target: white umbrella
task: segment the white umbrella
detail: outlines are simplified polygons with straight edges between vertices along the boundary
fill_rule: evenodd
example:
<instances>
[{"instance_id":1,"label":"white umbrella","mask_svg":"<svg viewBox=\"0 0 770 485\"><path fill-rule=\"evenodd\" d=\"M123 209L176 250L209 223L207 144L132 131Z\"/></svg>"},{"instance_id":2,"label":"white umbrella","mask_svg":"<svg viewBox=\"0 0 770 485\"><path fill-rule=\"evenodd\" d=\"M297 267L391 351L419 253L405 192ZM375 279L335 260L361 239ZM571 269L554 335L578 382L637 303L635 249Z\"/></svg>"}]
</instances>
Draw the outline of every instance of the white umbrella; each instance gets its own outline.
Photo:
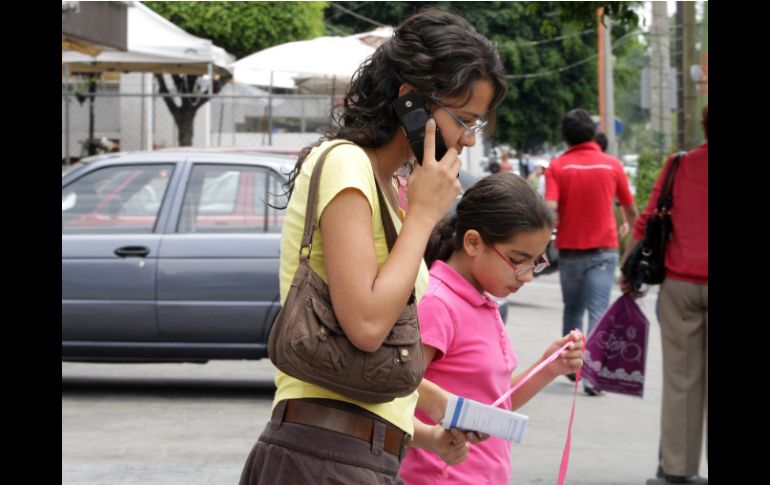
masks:
<instances>
[{"instance_id":1,"label":"white umbrella","mask_svg":"<svg viewBox=\"0 0 770 485\"><path fill-rule=\"evenodd\" d=\"M314 91L329 91L333 79L340 88L346 86L359 66L370 57L377 47L392 34L392 29L378 29L372 32L343 37L327 36L309 40L286 43L263 50L238 60L232 64L234 79L239 82L261 86L269 86L287 88L294 88L300 86L315 86Z\"/></svg>"},{"instance_id":2,"label":"white umbrella","mask_svg":"<svg viewBox=\"0 0 770 485\"><path fill-rule=\"evenodd\" d=\"M384 27L380 27L371 31L352 35L348 37L359 39L362 43L363 42L375 48L375 49L388 40L393 34L393 28L388 26Z\"/></svg>"}]
</instances>

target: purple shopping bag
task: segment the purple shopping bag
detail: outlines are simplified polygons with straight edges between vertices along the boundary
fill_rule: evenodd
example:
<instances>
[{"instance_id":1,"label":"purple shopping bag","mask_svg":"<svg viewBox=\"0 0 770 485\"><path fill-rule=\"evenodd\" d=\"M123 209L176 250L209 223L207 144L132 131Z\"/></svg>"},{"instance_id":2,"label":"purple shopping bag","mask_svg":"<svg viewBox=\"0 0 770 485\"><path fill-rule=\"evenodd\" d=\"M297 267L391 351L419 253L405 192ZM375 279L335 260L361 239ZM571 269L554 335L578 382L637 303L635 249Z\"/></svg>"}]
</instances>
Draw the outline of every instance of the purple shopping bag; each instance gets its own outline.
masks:
<instances>
[{"instance_id":1,"label":"purple shopping bag","mask_svg":"<svg viewBox=\"0 0 770 485\"><path fill-rule=\"evenodd\" d=\"M608 309L590 333L587 340L582 375L596 387L604 391L640 396L643 394L649 322L629 293L617 299Z\"/></svg>"}]
</instances>

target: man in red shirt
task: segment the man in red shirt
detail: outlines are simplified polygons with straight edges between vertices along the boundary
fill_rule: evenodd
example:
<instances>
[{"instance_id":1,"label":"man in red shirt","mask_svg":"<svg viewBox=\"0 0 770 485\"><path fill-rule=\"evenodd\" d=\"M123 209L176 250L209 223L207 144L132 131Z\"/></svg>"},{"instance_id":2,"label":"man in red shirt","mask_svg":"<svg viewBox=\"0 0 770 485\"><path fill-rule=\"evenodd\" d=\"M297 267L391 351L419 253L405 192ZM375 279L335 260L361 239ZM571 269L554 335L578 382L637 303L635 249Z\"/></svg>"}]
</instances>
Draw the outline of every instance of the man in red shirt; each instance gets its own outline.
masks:
<instances>
[{"instance_id":1,"label":"man in red shirt","mask_svg":"<svg viewBox=\"0 0 770 485\"><path fill-rule=\"evenodd\" d=\"M555 245L559 252L559 272L564 305L562 335L578 327L582 332L584 313L588 311L588 335L608 306L618 259L618 231L614 210L615 196L619 201L621 210L630 226L636 220L637 212L627 179L621 163L613 157L604 153L594 139L596 128L589 114L581 109L573 109L564 116L561 123L561 134L569 147L565 153L551 162L545 173L546 181L545 200L558 215L558 230ZM588 381L584 381L584 391L590 395L600 395Z\"/></svg>"},{"instance_id":2,"label":"man in red shirt","mask_svg":"<svg viewBox=\"0 0 770 485\"><path fill-rule=\"evenodd\" d=\"M704 419L707 425L708 403L708 107L703 110L702 124L707 141L682 156L674 176L671 216L672 236L666 245L665 260L666 273L658 297L658 314L661 330L663 362L663 383L660 444L661 460L657 475L668 483L693 483L698 481L699 463L702 451ZM647 218L654 215L663 182L675 156L671 155L656 182L647 206L635 224L633 236L623 257L624 262L632 250L643 237ZM634 291L631 283L622 274L619 278L620 289L625 293ZM706 425L706 450L708 450L708 429Z\"/></svg>"}]
</instances>

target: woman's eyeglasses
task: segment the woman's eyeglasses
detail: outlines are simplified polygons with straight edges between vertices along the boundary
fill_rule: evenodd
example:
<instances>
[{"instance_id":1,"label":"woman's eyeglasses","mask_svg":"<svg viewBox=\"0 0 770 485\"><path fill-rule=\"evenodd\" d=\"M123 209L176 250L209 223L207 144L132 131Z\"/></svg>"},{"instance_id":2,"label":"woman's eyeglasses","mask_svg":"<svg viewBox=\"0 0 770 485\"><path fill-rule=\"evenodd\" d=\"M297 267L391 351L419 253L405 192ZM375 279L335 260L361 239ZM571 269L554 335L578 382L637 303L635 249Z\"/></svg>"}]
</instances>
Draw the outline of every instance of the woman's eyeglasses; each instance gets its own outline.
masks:
<instances>
[{"instance_id":1,"label":"woman's eyeglasses","mask_svg":"<svg viewBox=\"0 0 770 485\"><path fill-rule=\"evenodd\" d=\"M513 269L516 276L519 277L525 276L531 269L536 274L541 272L550 266L550 264L545 255L542 255L536 259L535 258L534 264L515 264L508 258L501 253L492 245L489 246Z\"/></svg>"},{"instance_id":2,"label":"woman's eyeglasses","mask_svg":"<svg viewBox=\"0 0 770 485\"><path fill-rule=\"evenodd\" d=\"M476 135L480 135L488 123L485 117L481 117L474 122L470 127L435 98L430 99L443 110L447 113L456 121L462 125L466 129L465 135L470 136L471 134Z\"/></svg>"}]
</instances>

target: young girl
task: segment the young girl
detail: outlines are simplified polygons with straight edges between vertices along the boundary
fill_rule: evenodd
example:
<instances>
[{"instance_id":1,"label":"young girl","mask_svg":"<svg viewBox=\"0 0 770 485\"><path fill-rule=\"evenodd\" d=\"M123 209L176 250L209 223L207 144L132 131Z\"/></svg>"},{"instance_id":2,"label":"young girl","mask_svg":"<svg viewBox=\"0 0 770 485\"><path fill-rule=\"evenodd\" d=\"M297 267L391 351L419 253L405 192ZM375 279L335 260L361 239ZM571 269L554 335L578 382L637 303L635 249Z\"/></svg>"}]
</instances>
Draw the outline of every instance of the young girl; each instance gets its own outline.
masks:
<instances>
[{"instance_id":1,"label":"young girl","mask_svg":"<svg viewBox=\"0 0 770 485\"><path fill-rule=\"evenodd\" d=\"M458 205L456 216L445 218L434 230L426 252L426 260L430 266L430 283L425 296L417 306L427 370L419 388L420 399L416 416L425 423L436 423L443 417L448 397L453 394L490 405L530 370L511 376L517 365L517 358L492 296L503 297L516 292L549 264L543 254L549 241L554 221L552 213L525 179L510 173L498 173L480 180L465 193ZM447 470L449 476L442 478L444 463L434 454L422 450L410 449L402 465L401 474L407 484L508 484L511 474L510 443L494 436L471 448L467 460ZM536 374L500 407L515 411L558 375L574 372L582 366L583 344L580 335L575 331L553 343L530 369L571 340L572 344L559 358Z\"/></svg>"},{"instance_id":2,"label":"young girl","mask_svg":"<svg viewBox=\"0 0 770 485\"><path fill-rule=\"evenodd\" d=\"M462 149L475 145L477 133L485 126L484 116L498 105L506 91L505 74L495 47L462 18L437 10L427 10L408 18L357 72L347 93L339 129L318 146L304 150L288 183L290 197L283 227L280 266L281 302L285 299L296 270L304 222L310 176L322 151L345 140L353 143L333 147L327 156L318 188L317 230L313 235L310 266L328 284L335 315L353 345L367 352L379 348L415 290L418 301L424 295L428 280L427 266L421 261L433 226L442 218L461 189L457 180ZM409 443L437 452L448 463L459 463L467 454L464 435L414 420L417 392L379 405L361 402L278 372L272 418L255 444L242 472L241 484L283 484L328 483L343 484L402 483L396 474ZM414 156L391 102L410 91L424 97L432 119L427 122L422 165L415 165L409 180L409 214L399 213L393 175ZM376 180L385 195L386 205L399 235L392 251L388 251L381 216ZM439 161L435 158L435 136L441 136L449 150Z\"/></svg>"}]
</instances>

